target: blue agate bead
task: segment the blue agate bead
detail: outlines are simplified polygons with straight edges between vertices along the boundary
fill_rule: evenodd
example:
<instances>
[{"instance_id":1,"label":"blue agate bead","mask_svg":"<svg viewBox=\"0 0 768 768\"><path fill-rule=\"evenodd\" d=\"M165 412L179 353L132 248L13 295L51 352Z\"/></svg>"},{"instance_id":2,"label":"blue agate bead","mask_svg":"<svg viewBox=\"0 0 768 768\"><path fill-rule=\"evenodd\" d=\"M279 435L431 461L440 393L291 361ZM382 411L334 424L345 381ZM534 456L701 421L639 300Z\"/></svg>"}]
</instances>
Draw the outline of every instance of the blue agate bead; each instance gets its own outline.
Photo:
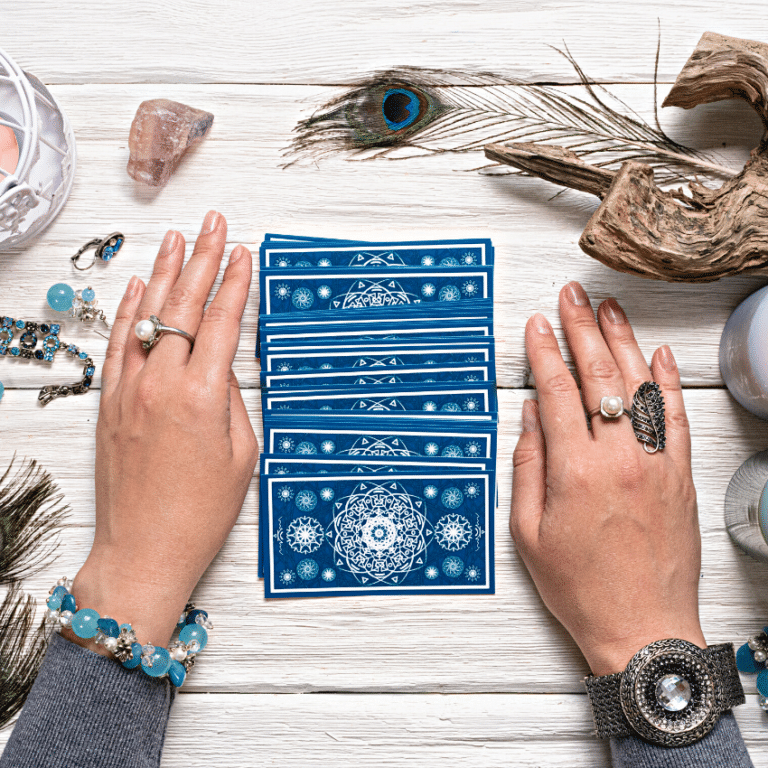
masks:
<instances>
[{"instance_id":1,"label":"blue agate bead","mask_svg":"<svg viewBox=\"0 0 768 768\"><path fill-rule=\"evenodd\" d=\"M61 607L62 611L67 611L76 612L76 602L74 598L71 594L67 594L62 600Z\"/></svg>"},{"instance_id":2,"label":"blue agate bead","mask_svg":"<svg viewBox=\"0 0 768 768\"><path fill-rule=\"evenodd\" d=\"M182 686L186 677L186 670L182 663L173 659L168 670L168 675L171 683L177 688Z\"/></svg>"},{"instance_id":3,"label":"blue agate bead","mask_svg":"<svg viewBox=\"0 0 768 768\"><path fill-rule=\"evenodd\" d=\"M205 647L207 643L207 632L205 628L196 624L187 624L181 631L179 634L179 640L187 645L188 645L194 641L197 641L199 645L198 652L202 651Z\"/></svg>"},{"instance_id":4,"label":"blue agate bead","mask_svg":"<svg viewBox=\"0 0 768 768\"><path fill-rule=\"evenodd\" d=\"M199 609L195 609L190 611L187 615L185 625L196 624L196 620L197 616L202 615L206 619L209 617L206 611Z\"/></svg>"},{"instance_id":5,"label":"blue agate bead","mask_svg":"<svg viewBox=\"0 0 768 768\"><path fill-rule=\"evenodd\" d=\"M62 601L67 594L68 594L68 590L62 585L57 585L51 594L58 596Z\"/></svg>"},{"instance_id":6,"label":"blue agate bead","mask_svg":"<svg viewBox=\"0 0 768 768\"><path fill-rule=\"evenodd\" d=\"M99 619L99 614L95 610L89 609L81 609L74 614L71 621L71 627L73 632L79 637L86 639L93 638L97 633L98 629L97 622Z\"/></svg>"},{"instance_id":7,"label":"blue agate bead","mask_svg":"<svg viewBox=\"0 0 768 768\"><path fill-rule=\"evenodd\" d=\"M47 607L52 610L56 610L60 609L62 601L61 596L55 594L51 594L48 598L46 602Z\"/></svg>"},{"instance_id":8,"label":"blue agate bead","mask_svg":"<svg viewBox=\"0 0 768 768\"><path fill-rule=\"evenodd\" d=\"M131 645L131 648L133 655L132 659L123 662L123 666L129 669L137 668L141 662L141 658L142 648L140 643L136 642Z\"/></svg>"},{"instance_id":9,"label":"blue agate bead","mask_svg":"<svg viewBox=\"0 0 768 768\"><path fill-rule=\"evenodd\" d=\"M759 693L764 697L768 697L768 670L763 670L757 675L756 682L756 686Z\"/></svg>"},{"instance_id":10,"label":"blue agate bead","mask_svg":"<svg viewBox=\"0 0 768 768\"><path fill-rule=\"evenodd\" d=\"M83 301L88 302L92 302L95 298L95 292L92 288L88 287L88 288L82 290L81 294Z\"/></svg>"},{"instance_id":11,"label":"blue agate bead","mask_svg":"<svg viewBox=\"0 0 768 768\"><path fill-rule=\"evenodd\" d=\"M55 311L64 312L68 310L72 307L75 295L75 291L68 285L63 283L59 283L52 286L47 293L47 301L50 307Z\"/></svg>"},{"instance_id":12,"label":"blue agate bead","mask_svg":"<svg viewBox=\"0 0 768 768\"><path fill-rule=\"evenodd\" d=\"M765 669L765 663L755 661L753 653L746 642L737 650L736 657L737 667L739 671L745 674L753 674L761 670Z\"/></svg>"},{"instance_id":13,"label":"blue agate bead","mask_svg":"<svg viewBox=\"0 0 768 768\"><path fill-rule=\"evenodd\" d=\"M167 673L171 665L171 658L168 649L157 647L151 657L152 664L151 668L142 658L142 670L148 675L154 677L161 677Z\"/></svg>"},{"instance_id":14,"label":"blue agate bead","mask_svg":"<svg viewBox=\"0 0 768 768\"><path fill-rule=\"evenodd\" d=\"M117 623L114 619L108 618L99 618L97 621L97 627L104 635L117 638L119 634L119 628Z\"/></svg>"}]
</instances>

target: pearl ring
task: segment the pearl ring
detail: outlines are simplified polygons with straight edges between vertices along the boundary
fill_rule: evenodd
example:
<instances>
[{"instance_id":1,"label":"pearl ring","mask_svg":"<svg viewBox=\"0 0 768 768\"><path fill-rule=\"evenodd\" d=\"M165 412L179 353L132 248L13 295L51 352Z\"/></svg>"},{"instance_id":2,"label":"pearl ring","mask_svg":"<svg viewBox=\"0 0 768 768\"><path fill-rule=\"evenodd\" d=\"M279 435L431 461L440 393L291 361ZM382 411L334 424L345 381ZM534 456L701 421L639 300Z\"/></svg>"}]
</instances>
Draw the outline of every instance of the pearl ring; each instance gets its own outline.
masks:
<instances>
[{"instance_id":1,"label":"pearl ring","mask_svg":"<svg viewBox=\"0 0 768 768\"><path fill-rule=\"evenodd\" d=\"M137 323L134 330L137 337L141 340L143 348L148 351L152 349L162 336L165 333L180 335L190 342L190 353L194 345L195 339L192 335L182 330L164 325L157 316L151 315L148 320L142 320Z\"/></svg>"},{"instance_id":2,"label":"pearl ring","mask_svg":"<svg viewBox=\"0 0 768 768\"><path fill-rule=\"evenodd\" d=\"M624 408L623 399L619 396L606 396L601 399L600 406L589 413L590 419L599 413L606 419L617 419L625 414L631 417L630 412Z\"/></svg>"}]
</instances>

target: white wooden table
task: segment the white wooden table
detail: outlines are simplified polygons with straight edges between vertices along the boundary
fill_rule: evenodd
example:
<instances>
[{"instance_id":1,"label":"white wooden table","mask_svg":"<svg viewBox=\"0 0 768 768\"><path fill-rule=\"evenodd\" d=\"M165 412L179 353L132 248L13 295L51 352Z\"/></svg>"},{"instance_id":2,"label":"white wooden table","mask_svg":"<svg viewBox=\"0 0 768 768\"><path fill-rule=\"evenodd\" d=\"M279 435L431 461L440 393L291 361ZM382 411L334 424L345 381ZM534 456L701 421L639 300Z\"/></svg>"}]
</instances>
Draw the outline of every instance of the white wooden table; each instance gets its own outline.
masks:
<instances>
[{"instance_id":1,"label":"white wooden table","mask_svg":"<svg viewBox=\"0 0 768 768\"><path fill-rule=\"evenodd\" d=\"M148 278L156 247L171 225L192 239L207 209L216 208L228 216L230 248L241 241L255 249L265 231L368 238L492 236L496 249L496 315L500 413L499 468L500 496L496 540L497 594L490 596L265 601L256 572L258 482L254 479L237 526L194 595L216 619L214 638L171 713L164 766L483 766L605 766L609 751L590 737L590 717L580 681L587 669L574 644L542 606L507 534L512 450L519 430L521 402L532 394L523 347L524 319L541 309L556 323L557 290L567 281L580 279L596 303L611 295L623 302L647 356L661 343L671 343L687 386L685 397L693 425L694 470L699 496L703 549L701 616L709 642L741 641L768 619L765 591L767 569L734 549L723 528L723 496L730 476L745 458L768 445L767 425L744 411L725 391L718 369L718 337L731 310L765 281L745 278L698 286L664 284L613 272L581 253L576 243L595 201L572 192L550 200L555 188L537 180L491 178L463 171L482 164L482 158L446 155L397 163L330 161L281 171L281 152L297 122L353 78L396 65L484 69L516 77L574 84L568 64L547 45L566 43L586 71L649 116L658 18L662 21L661 99L705 30L768 41L768 23L762 3L697 0L669 4L655 0L586 2L567 0L459 0L204 2L3 0L0 4L0 46L49 85L75 127L79 166L72 196L57 221L28 248L0 255L0 313L42 319L47 288L57 282L92 286L110 318L131 274ZM41 596L56 576L75 573L88 551L93 531L93 452L98 393L57 401L42 410L36 399L40 384L77 377L63 361L46 373L33 364L2 361L0 379L7 388L0 406L0 468L16 453L39 459L57 480L71 508L56 564L25 586ZM154 96L175 99L215 113L213 130L159 193L136 185L125 173L129 127L138 103ZM747 107L729 102L692 111L663 110L663 124L673 136L702 148L721 150L737 169L760 137L760 125ZM235 367L255 426L260 425L258 369L253 357L259 292L254 285ZM128 235L125 248L111 264L80 277L67 260L83 242L117 229ZM768 766L768 722L757 706L753 682L746 681L749 702L736 713L757 766ZM65 333L102 361L105 341L70 321Z\"/></svg>"}]
</instances>

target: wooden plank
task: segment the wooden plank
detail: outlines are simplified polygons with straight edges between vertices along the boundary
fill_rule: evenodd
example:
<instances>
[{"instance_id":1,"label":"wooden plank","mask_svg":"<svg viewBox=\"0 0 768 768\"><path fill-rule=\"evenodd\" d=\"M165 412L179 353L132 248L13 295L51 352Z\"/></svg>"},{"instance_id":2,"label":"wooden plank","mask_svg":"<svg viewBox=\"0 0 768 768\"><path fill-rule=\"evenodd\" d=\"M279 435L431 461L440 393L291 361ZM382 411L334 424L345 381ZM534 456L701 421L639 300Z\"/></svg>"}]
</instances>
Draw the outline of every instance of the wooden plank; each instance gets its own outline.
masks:
<instances>
[{"instance_id":1,"label":"wooden plank","mask_svg":"<svg viewBox=\"0 0 768 768\"><path fill-rule=\"evenodd\" d=\"M394 597L264 601L262 584L256 577L257 483L252 484L238 524L195 593L197 603L210 609L216 628L213 641L188 682L189 690L245 691L430 691L577 692L586 669L581 656L564 631L544 609L505 529L510 499L511 454L518 433L521 401L532 393L521 390L500 390L501 430L499 445L499 506L495 538L497 595L486 597ZM768 565L755 562L734 548L723 528L723 493L732 473L746 457L765 447L765 423L744 413L722 390L687 390L686 399L693 425L695 479L698 490L704 553L701 586L701 615L709 642L741 641L760 627L762 585L768 575ZM27 590L40 596L61 573L73 574L86 557L92 538L92 425L96 417L97 397L72 398L62 402L57 416L40 423L32 391L11 391L4 397L0 427L3 438L0 467L13 452L38 457L58 480L73 509L56 564L27 582ZM258 425L258 392L246 391L248 407ZM544 644L548 653L531 655L531 649Z\"/></svg>"},{"instance_id":2,"label":"wooden plank","mask_svg":"<svg viewBox=\"0 0 768 768\"><path fill-rule=\"evenodd\" d=\"M340 0L331 3L314 0L280 4L229 2L225 9L200 1L157 4L144 0L129 5L112 0L94 6L85 0L58 5L42 0L30 0L4 9L7 51L45 82L233 82L286 83L344 82L363 73L399 65L489 70L527 79L573 81L573 70L550 46L567 44L588 73L604 81L652 80L659 20L663 38L660 77L672 82L704 30L761 40L768 39L768 26L759 3L745 0L725 5L714 0L686 1L670 4L657 0L628 4L620 0L581 2L571 0L470 2L454 0L439 4L401 0L384 5ZM120 33L121 44L103 47L112 30Z\"/></svg>"},{"instance_id":3,"label":"wooden plank","mask_svg":"<svg viewBox=\"0 0 768 768\"><path fill-rule=\"evenodd\" d=\"M356 768L364 763L382 768L401 768L446 762L456 766L492 768L557 766L583 768L604 768L610 761L608 745L591 737L592 722L584 695L344 695L181 695L177 698L171 713L162 762L163 768L207 768L213 755L227 765L250 765L298 768L322 763L341 768ZM752 694L745 705L736 709L737 720L756 768L768 766L764 717ZM10 729L0 733L0 751L10 735Z\"/></svg>"}]
</instances>

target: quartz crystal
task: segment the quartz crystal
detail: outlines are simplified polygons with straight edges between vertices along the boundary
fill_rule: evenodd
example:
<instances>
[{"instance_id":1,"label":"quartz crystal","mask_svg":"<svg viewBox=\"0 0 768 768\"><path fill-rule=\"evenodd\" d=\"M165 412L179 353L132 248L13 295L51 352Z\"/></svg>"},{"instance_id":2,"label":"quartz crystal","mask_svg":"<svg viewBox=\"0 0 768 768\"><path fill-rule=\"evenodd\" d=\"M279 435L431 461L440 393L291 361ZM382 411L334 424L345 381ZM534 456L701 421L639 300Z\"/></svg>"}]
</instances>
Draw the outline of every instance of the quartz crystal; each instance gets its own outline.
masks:
<instances>
[{"instance_id":1,"label":"quartz crystal","mask_svg":"<svg viewBox=\"0 0 768 768\"><path fill-rule=\"evenodd\" d=\"M207 135L214 118L213 114L165 99L155 99L142 102L138 109L130 130L129 141L130 157L127 168L128 173L133 179L151 186L159 187L166 184L187 149Z\"/></svg>"},{"instance_id":2,"label":"quartz crystal","mask_svg":"<svg viewBox=\"0 0 768 768\"><path fill-rule=\"evenodd\" d=\"M682 710L690 703L692 694L690 685L688 681L680 676L675 674L668 674L659 679L656 686L656 698L660 705L666 710L672 712L677 712Z\"/></svg>"}]
</instances>

